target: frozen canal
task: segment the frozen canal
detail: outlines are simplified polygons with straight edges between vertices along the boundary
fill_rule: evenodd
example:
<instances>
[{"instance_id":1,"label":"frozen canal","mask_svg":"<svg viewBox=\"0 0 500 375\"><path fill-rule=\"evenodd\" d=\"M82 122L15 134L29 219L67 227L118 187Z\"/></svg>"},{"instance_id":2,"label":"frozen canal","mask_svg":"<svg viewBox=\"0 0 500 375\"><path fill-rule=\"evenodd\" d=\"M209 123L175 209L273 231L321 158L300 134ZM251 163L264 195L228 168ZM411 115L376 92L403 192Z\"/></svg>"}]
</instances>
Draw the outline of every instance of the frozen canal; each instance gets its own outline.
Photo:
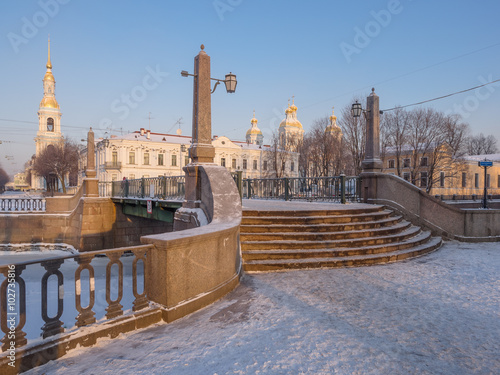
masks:
<instances>
[{"instance_id":1,"label":"frozen canal","mask_svg":"<svg viewBox=\"0 0 500 375\"><path fill-rule=\"evenodd\" d=\"M225 298L198 312L170 324L162 324L122 336L118 339L100 341L96 347L75 350L61 359L30 371L25 374L263 374L465 374L500 374L500 243L469 244L448 242L438 251L424 257L390 265L345 269L298 271L293 272L246 275L237 289Z\"/></svg>"}]
</instances>

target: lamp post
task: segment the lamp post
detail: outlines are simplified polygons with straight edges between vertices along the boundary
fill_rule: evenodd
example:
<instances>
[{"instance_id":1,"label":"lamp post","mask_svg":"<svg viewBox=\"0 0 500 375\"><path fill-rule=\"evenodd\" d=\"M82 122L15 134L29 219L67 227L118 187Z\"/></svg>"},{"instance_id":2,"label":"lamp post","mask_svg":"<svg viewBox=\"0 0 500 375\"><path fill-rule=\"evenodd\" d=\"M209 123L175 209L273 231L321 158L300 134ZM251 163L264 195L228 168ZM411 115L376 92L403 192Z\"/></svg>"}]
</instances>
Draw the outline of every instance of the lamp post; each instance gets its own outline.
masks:
<instances>
[{"instance_id":1,"label":"lamp post","mask_svg":"<svg viewBox=\"0 0 500 375\"><path fill-rule=\"evenodd\" d=\"M213 163L215 154L215 151L211 143L211 96L220 82L224 82L228 93L234 93L236 88L237 82L236 77L233 73L226 74L224 80L210 77L210 58L204 50L204 45L201 45L201 50L195 58L194 65L194 74L191 74L184 70L180 72L182 77L194 76L193 109L192 142L190 149L190 156L193 163ZM216 81L213 90L211 90L211 79Z\"/></svg>"},{"instance_id":2,"label":"lamp post","mask_svg":"<svg viewBox=\"0 0 500 375\"><path fill-rule=\"evenodd\" d=\"M380 121L379 98L375 93L375 89L372 87L372 93L367 98L367 109L363 111L361 104L357 102L352 105L351 111L352 117L360 117L362 111L364 113L366 120L365 154L364 160L362 162L363 172L380 172L382 169L382 162L380 158Z\"/></svg>"},{"instance_id":3,"label":"lamp post","mask_svg":"<svg viewBox=\"0 0 500 375\"><path fill-rule=\"evenodd\" d=\"M220 83L224 82L227 93L234 93L237 85L236 76L231 73L225 75L225 79L210 78L210 58L204 50L205 46L201 45L201 50L194 59L194 71L192 75L185 70L181 71L181 77L193 76L193 106L192 139L189 155L191 162L183 168L185 172L185 199L183 203L183 207L176 211L174 218L174 231L182 230L199 226L200 222L212 220L206 213L206 197L212 193L204 188L207 168L213 168L214 164L215 150L212 144L211 119L211 95ZM217 81L211 90L211 80Z\"/></svg>"}]
</instances>

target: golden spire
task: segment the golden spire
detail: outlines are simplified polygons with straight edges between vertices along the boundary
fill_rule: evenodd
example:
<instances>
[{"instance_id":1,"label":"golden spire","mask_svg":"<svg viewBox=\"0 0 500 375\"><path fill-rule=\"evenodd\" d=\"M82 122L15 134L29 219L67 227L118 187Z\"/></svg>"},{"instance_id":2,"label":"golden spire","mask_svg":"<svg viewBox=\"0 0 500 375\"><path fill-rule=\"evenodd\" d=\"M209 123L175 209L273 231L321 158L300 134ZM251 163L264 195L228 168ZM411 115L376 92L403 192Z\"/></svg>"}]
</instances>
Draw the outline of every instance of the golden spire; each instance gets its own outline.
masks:
<instances>
[{"instance_id":1,"label":"golden spire","mask_svg":"<svg viewBox=\"0 0 500 375\"><path fill-rule=\"evenodd\" d=\"M50 36L49 34L48 43L48 58L46 68L48 69L52 69L52 67L50 57Z\"/></svg>"}]
</instances>

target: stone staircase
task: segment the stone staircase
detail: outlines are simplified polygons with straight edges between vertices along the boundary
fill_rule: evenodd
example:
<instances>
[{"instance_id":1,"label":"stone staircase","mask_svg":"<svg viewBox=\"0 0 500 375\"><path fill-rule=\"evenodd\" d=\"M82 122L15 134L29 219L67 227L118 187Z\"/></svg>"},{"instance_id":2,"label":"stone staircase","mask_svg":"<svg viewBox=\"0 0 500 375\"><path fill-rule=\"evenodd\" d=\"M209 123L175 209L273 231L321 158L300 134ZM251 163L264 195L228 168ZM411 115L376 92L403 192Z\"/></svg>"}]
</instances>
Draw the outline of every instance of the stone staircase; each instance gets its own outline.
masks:
<instances>
[{"instance_id":1,"label":"stone staircase","mask_svg":"<svg viewBox=\"0 0 500 375\"><path fill-rule=\"evenodd\" d=\"M382 206L368 206L364 208L345 208L336 210L280 211L244 210L240 232L240 236L244 271L255 272L326 267L330 268L339 267L363 266L398 261L425 254L439 248L441 244L441 237L431 237L431 233L416 227Z\"/></svg>"}]
</instances>

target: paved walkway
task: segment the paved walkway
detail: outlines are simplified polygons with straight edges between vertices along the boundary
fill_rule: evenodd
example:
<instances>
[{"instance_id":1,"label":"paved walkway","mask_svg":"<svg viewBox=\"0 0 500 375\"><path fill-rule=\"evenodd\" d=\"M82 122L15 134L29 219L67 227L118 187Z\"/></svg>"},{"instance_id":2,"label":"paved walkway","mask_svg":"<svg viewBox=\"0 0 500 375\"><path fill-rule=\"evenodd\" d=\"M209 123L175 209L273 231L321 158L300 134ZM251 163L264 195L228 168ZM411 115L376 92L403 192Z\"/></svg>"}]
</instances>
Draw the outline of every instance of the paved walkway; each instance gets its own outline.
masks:
<instances>
[{"instance_id":1,"label":"paved walkway","mask_svg":"<svg viewBox=\"0 0 500 375\"><path fill-rule=\"evenodd\" d=\"M287 210L291 211L298 210L324 210L326 209L337 210L361 208L373 208L374 205L361 203L346 203L346 204L327 202L320 202L316 201L312 202L292 200L294 201L267 200L255 199L243 199L242 202L243 209L260 210Z\"/></svg>"},{"instance_id":2,"label":"paved walkway","mask_svg":"<svg viewBox=\"0 0 500 375\"><path fill-rule=\"evenodd\" d=\"M100 341L95 347L75 350L63 358L30 371L25 374L195 374L414 374L451 375L472 374L500 374L500 243L471 244L446 242L440 250L426 256L400 263L360 268L298 271L250 275L244 276L239 287L227 296L209 307L172 323L155 326L111 340Z\"/></svg>"}]
</instances>

